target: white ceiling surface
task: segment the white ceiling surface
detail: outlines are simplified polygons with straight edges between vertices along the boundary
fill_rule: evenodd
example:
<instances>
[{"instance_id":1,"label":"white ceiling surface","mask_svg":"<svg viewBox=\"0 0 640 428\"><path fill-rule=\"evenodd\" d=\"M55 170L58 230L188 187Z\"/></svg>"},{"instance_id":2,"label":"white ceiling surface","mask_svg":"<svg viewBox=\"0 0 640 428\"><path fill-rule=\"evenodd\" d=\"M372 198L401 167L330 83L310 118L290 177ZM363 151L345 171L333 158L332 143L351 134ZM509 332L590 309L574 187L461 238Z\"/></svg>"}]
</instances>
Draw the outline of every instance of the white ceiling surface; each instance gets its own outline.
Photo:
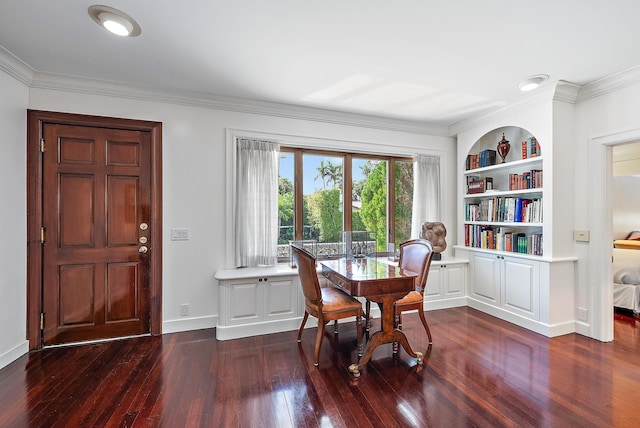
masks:
<instances>
[{"instance_id":1,"label":"white ceiling surface","mask_svg":"<svg viewBox=\"0 0 640 428\"><path fill-rule=\"evenodd\" d=\"M137 38L120 38L101 29L86 12L94 2L81 0L1 0L0 5L0 45L38 73L68 75L141 86L152 91L195 92L205 97L232 97L414 121L444 128L476 114L523 98L515 84L520 79L541 73L550 75L549 85L560 80L582 85L640 65L640 0L542 0L535 2L511 0L402 0L325 0L319 1L289 0L105 0L104 4L122 10L137 20L143 31Z\"/></svg>"}]
</instances>

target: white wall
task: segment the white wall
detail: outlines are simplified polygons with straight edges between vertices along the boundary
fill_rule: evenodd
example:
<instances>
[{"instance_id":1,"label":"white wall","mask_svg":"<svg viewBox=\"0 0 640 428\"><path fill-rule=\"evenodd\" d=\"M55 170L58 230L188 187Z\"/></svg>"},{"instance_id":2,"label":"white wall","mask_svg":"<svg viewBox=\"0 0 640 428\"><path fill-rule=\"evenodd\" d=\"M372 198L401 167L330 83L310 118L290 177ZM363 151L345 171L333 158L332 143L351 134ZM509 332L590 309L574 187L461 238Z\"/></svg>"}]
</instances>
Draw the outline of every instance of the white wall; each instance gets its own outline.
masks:
<instances>
[{"instance_id":1,"label":"white wall","mask_svg":"<svg viewBox=\"0 0 640 428\"><path fill-rule=\"evenodd\" d=\"M640 134L640 81L637 77L638 70L632 70L629 79L624 74L616 76L613 82L596 82L594 89L584 88L598 96L585 98L576 105L575 111L574 156L574 181L576 190L574 194L574 217L575 229L590 230L591 239L590 243L576 243L575 252L579 260L575 295L577 307L588 309L588 320L577 331L602 340L613 340L612 306L607 300L613 300L609 297L610 283L611 238L613 238L611 212L607 221L602 213L612 210L611 187L605 189L605 183L611 186L612 176L611 160L606 158L607 150L603 148L609 142L628 142L638 138ZM608 171L603 171L608 161ZM604 89L603 93L598 93L598 89Z\"/></svg>"},{"instance_id":2,"label":"white wall","mask_svg":"<svg viewBox=\"0 0 640 428\"><path fill-rule=\"evenodd\" d=\"M218 313L218 285L213 276L217 270L228 267L225 240L227 229L232 226L226 217L226 152L228 144L226 134L228 129L286 135L290 141L298 137L345 141L343 149L350 150L353 141L384 149L391 153L399 151L403 154L419 151L439 153L443 156L443 221L453 225L455 221L455 147L453 138L338 124L317 120L307 120L230 111L163 102L156 102L67 91L31 88L29 108L36 109L149 120L163 122L163 237L163 332L215 327ZM190 241L170 241L170 228L190 228ZM190 316L181 318L179 308L182 303L190 304ZM455 242L454 230L451 230L451 242Z\"/></svg>"},{"instance_id":3,"label":"white wall","mask_svg":"<svg viewBox=\"0 0 640 428\"><path fill-rule=\"evenodd\" d=\"M640 188L640 176L618 176L613 178L612 184L613 186L613 239L623 239L632 231L640 230L640 199L637 192Z\"/></svg>"},{"instance_id":4,"label":"white wall","mask_svg":"<svg viewBox=\"0 0 640 428\"><path fill-rule=\"evenodd\" d=\"M26 157L26 111L28 104L28 87L7 74L0 72L0 128L2 135L0 142L0 198L1 204L0 217L0 276L0 369L29 350L26 338Z\"/></svg>"}]
</instances>

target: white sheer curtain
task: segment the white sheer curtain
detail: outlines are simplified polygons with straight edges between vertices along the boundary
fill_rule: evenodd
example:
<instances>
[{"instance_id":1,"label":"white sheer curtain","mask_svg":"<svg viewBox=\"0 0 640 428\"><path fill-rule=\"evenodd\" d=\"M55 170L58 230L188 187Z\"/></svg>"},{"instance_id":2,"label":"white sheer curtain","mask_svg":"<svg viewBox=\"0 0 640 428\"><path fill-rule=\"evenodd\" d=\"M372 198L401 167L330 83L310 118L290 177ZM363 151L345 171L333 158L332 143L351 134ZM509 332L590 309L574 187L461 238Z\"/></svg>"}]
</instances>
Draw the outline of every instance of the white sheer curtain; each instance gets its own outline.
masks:
<instances>
[{"instance_id":1,"label":"white sheer curtain","mask_svg":"<svg viewBox=\"0 0 640 428\"><path fill-rule=\"evenodd\" d=\"M419 238L422 223L427 222L440 221L440 157L436 156L414 156L414 179L411 238Z\"/></svg>"},{"instance_id":2,"label":"white sheer curtain","mask_svg":"<svg viewBox=\"0 0 640 428\"><path fill-rule=\"evenodd\" d=\"M274 142L237 138L237 146L235 194L235 263L236 267L263 265L271 265L277 263L278 217L278 184L279 144Z\"/></svg>"}]
</instances>

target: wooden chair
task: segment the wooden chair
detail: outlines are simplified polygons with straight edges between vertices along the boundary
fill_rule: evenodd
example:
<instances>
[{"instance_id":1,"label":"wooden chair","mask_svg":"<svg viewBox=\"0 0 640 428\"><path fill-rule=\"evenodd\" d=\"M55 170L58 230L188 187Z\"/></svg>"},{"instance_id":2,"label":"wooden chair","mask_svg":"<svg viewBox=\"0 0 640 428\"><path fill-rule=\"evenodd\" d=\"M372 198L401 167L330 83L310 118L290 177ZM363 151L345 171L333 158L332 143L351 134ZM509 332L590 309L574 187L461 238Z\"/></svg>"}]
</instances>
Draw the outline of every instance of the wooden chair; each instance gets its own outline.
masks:
<instances>
[{"instance_id":1,"label":"wooden chair","mask_svg":"<svg viewBox=\"0 0 640 428\"><path fill-rule=\"evenodd\" d=\"M429 344L432 344L432 336L425 317L423 304L424 300L423 295L427 280L430 266L433 254L433 249L431 244L428 240L421 239L417 239L404 242L400 246L399 268L418 274L415 283L415 289L407 294L402 298L395 302L394 306L395 318L395 327L402 330L402 312L416 309L427 334ZM365 321L368 330L369 324L370 306L371 302L367 299L366 304Z\"/></svg>"},{"instance_id":2,"label":"wooden chair","mask_svg":"<svg viewBox=\"0 0 640 428\"><path fill-rule=\"evenodd\" d=\"M316 267L316 258L305 250L291 245L292 254L298 269L299 279L304 296L305 304L305 313L298 334L298 342L301 342L301 336L309 314L319 319L315 346L315 358L314 365L318 367L320 353L325 327L328 322L355 316L357 329L357 346L358 356L362 356L363 349L362 342L362 326L361 319L363 314L362 303L338 288L330 287L320 287ZM337 335L337 325L335 331Z\"/></svg>"},{"instance_id":3,"label":"wooden chair","mask_svg":"<svg viewBox=\"0 0 640 428\"><path fill-rule=\"evenodd\" d=\"M432 344L432 336L424 314L424 298L423 296L428 276L433 253L432 245L429 241L422 239L418 239L405 242L400 245L400 252L399 267L418 274L415 284L415 289L407 294L401 299L395 302L395 313L396 325L401 331L402 327L402 312L413 310L417 310L421 321L427 334L429 344Z\"/></svg>"}]
</instances>

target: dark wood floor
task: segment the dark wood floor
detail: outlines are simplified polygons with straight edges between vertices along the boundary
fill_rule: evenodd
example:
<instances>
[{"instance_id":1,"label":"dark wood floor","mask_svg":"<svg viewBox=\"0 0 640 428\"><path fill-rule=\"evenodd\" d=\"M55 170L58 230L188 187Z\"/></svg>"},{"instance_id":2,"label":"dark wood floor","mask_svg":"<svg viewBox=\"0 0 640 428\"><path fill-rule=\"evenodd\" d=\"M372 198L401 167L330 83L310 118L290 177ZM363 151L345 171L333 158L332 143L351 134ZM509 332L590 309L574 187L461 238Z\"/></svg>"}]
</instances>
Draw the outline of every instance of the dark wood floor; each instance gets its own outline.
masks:
<instances>
[{"instance_id":1,"label":"dark wood floor","mask_svg":"<svg viewBox=\"0 0 640 428\"><path fill-rule=\"evenodd\" d=\"M603 343L575 334L549 339L469 308L459 308L427 312L434 341L422 367L401 351L399 359L392 358L390 346L380 346L358 380L351 378L346 368L355 359L355 323L341 324L337 340L328 328L318 369L312 365L315 328L306 330L300 347L296 340L296 331L221 342L216 340L214 329L44 350L26 355L0 371L0 427L48 426L233 427L414 427L528 427L640 427L640 320L629 317L615 317L615 342ZM416 349L426 351L425 335L415 314L408 314L403 321L410 341Z\"/></svg>"}]
</instances>

